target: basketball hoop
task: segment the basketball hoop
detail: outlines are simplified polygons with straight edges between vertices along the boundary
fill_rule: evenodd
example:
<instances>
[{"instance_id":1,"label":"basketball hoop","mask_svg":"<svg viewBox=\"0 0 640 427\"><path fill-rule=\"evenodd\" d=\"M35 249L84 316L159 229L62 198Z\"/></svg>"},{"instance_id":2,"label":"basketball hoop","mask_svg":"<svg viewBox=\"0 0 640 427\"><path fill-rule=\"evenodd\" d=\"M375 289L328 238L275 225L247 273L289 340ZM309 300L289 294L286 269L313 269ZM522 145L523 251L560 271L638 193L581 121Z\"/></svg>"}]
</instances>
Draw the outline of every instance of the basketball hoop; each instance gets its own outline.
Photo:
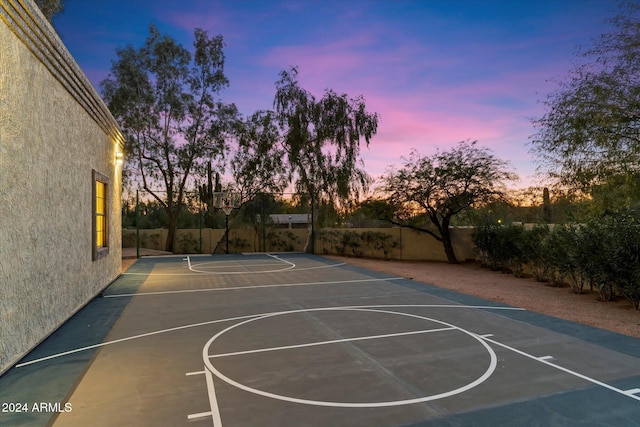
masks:
<instances>
[{"instance_id":1,"label":"basketball hoop","mask_svg":"<svg viewBox=\"0 0 640 427\"><path fill-rule=\"evenodd\" d=\"M214 192L213 197L215 209L221 209L225 215L225 229L226 249L226 253L229 254L229 217L233 210L242 206L241 199L241 193L226 190L222 192Z\"/></svg>"}]
</instances>

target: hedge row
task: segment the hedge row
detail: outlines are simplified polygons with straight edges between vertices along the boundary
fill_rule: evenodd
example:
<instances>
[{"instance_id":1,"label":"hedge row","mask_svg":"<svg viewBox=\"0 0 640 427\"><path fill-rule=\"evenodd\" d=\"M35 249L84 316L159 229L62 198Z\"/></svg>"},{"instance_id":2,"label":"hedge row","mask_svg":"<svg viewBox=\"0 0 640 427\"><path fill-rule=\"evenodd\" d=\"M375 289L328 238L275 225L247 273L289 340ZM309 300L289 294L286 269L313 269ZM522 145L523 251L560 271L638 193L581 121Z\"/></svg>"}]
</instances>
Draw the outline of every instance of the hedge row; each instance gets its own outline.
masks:
<instances>
[{"instance_id":1,"label":"hedge row","mask_svg":"<svg viewBox=\"0 0 640 427\"><path fill-rule=\"evenodd\" d=\"M537 280L551 282L555 284L568 283L573 292L581 293L587 284L591 290L597 290L603 300L607 301L617 294L626 297L636 309L640 309L640 221L635 217L624 215L611 215L579 224L547 225L536 225L532 227L525 227L521 225L483 225L476 227L473 237L479 259L484 264L494 269L512 273L521 277L527 267Z\"/></svg>"}]
</instances>

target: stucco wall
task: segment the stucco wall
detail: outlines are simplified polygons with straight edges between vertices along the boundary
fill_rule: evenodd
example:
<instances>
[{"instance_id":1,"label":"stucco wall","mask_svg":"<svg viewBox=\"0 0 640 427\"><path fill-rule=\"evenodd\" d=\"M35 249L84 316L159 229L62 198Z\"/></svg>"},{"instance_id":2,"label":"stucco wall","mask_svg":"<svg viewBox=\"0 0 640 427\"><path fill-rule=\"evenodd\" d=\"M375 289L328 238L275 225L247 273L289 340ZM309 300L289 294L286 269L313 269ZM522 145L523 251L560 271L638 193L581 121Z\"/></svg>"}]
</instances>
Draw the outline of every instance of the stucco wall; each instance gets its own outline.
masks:
<instances>
[{"instance_id":1,"label":"stucco wall","mask_svg":"<svg viewBox=\"0 0 640 427\"><path fill-rule=\"evenodd\" d=\"M37 42L29 42L29 32L43 30L44 37L51 37L51 32L29 0L10 3L0 0L0 126L0 374L36 345L120 274L121 268L120 188L121 182L120 170L115 160L115 152L120 149L116 125L95 114L86 104L101 104L92 88L86 88L86 77L76 75L78 68L65 50L63 56L46 47L36 52ZM93 169L109 178L109 255L92 262L92 173ZM31 29L11 20L17 17L31 23ZM64 49L58 38L52 38L55 49ZM74 83L84 95L74 94L70 87ZM100 114L105 115L102 104Z\"/></svg>"},{"instance_id":2,"label":"stucco wall","mask_svg":"<svg viewBox=\"0 0 640 427\"><path fill-rule=\"evenodd\" d=\"M321 228L316 233L316 253L404 260L447 261L442 243L426 233L404 228ZM184 229L176 230L176 241L173 253L200 253L200 236L202 236L202 253L225 253L224 229L204 229ZM269 229L267 233L266 251L303 251L308 237L308 229ZM230 232L229 249L231 253L262 251L260 234L252 230L231 228ZM456 256L459 261L475 259L475 247L472 240L473 227L451 228L452 240ZM140 248L164 250L167 236L167 229L140 229ZM124 247L135 247L136 229L124 230Z\"/></svg>"},{"instance_id":3,"label":"stucco wall","mask_svg":"<svg viewBox=\"0 0 640 427\"><path fill-rule=\"evenodd\" d=\"M404 228L375 228L331 229L325 228L319 230L316 242L316 254L334 254L352 256L359 256L405 260L447 261L442 243L426 233ZM454 251L458 260L462 261L475 258L472 238L473 228L452 228L451 232Z\"/></svg>"}]
</instances>

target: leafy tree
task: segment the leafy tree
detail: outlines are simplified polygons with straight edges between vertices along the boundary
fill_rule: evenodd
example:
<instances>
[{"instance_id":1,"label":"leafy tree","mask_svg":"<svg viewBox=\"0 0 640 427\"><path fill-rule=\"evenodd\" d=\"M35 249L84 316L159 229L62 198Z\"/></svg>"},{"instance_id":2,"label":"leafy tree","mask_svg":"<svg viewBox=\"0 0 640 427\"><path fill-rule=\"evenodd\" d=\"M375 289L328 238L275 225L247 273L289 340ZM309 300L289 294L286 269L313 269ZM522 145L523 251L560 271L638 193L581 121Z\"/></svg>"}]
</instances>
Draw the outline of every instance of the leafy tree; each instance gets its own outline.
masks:
<instances>
[{"instance_id":1,"label":"leafy tree","mask_svg":"<svg viewBox=\"0 0 640 427\"><path fill-rule=\"evenodd\" d=\"M165 210L168 218L168 235L166 249L171 252L178 219L185 205L185 193L194 173L201 173L210 159L221 159L227 150L226 138L232 130L232 124L236 121L237 111L234 105L225 105L216 98L219 92L229 84L224 74L223 40L221 36L209 37L203 29L194 30L194 51L193 55L168 35L161 35L155 27L151 25L145 45L137 49L131 46L116 50L117 58L112 64L111 74L101 83L103 95L111 111L126 135L129 171Z\"/></svg>"},{"instance_id":2,"label":"leafy tree","mask_svg":"<svg viewBox=\"0 0 640 427\"><path fill-rule=\"evenodd\" d=\"M612 21L613 29L594 41L593 47L577 52L582 61L546 100L546 114L533 121L538 131L531 139L532 152L539 156L542 169L560 185L589 192L594 185L603 186L615 181L618 189L623 189L619 202L626 204L640 195L640 3L630 1Z\"/></svg>"},{"instance_id":3,"label":"leafy tree","mask_svg":"<svg viewBox=\"0 0 640 427\"><path fill-rule=\"evenodd\" d=\"M385 219L386 217L385 212L395 212L397 209L388 205L385 200L373 198L369 198L358 203L359 204L346 212L345 211L343 222L348 224L356 228L380 228L391 227L391 224Z\"/></svg>"},{"instance_id":4,"label":"leafy tree","mask_svg":"<svg viewBox=\"0 0 640 427\"><path fill-rule=\"evenodd\" d=\"M327 89L320 100L301 87L297 79L298 70L294 67L280 73L280 78L276 83L274 111L259 111L246 120L231 166L236 183L248 200L255 194L264 191L279 191L289 184L293 184L299 200L310 202L312 208L325 207L324 212L330 212L337 205L345 205L359 198L370 182L359 155L360 143L364 141L367 146L377 130L378 114L367 112L363 97L350 98L347 94L339 94Z\"/></svg>"},{"instance_id":5,"label":"leafy tree","mask_svg":"<svg viewBox=\"0 0 640 427\"><path fill-rule=\"evenodd\" d=\"M278 206L283 204L272 194L264 193L258 193L252 198L244 203L239 210L235 219L239 223L249 225L253 230L257 239L254 242L254 250L259 250L266 251L266 244L267 228L272 228L272 221L269 215L278 210ZM257 242L260 242L260 247L257 246Z\"/></svg>"},{"instance_id":6,"label":"leafy tree","mask_svg":"<svg viewBox=\"0 0 640 427\"><path fill-rule=\"evenodd\" d=\"M245 120L238 133L237 145L230 163L231 170L234 181L234 185L241 195L242 204L252 200L257 196L265 192L282 192L287 184L287 167L283 160L285 152L280 144L282 138L272 111L257 111Z\"/></svg>"},{"instance_id":7,"label":"leafy tree","mask_svg":"<svg viewBox=\"0 0 640 427\"><path fill-rule=\"evenodd\" d=\"M368 145L377 130L378 118L377 114L367 112L364 100L361 96L352 99L345 94L339 95L331 90L326 90L322 98L318 100L308 91L300 87L297 78L297 68L292 68L288 71L281 71L280 80L276 83L275 108L275 116L282 135L278 152L284 156L289 172L289 180L294 183L297 193L309 195L315 202L324 199L343 204L358 198L359 194L368 186L370 179L364 170L359 156L360 144L362 140Z\"/></svg>"},{"instance_id":8,"label":"leafy tree","mask_svg":"<svg viewBox=\"0 0 640 427\"><path fill-rule=\"evenodd\" d=\"M421 155L414 149L399 170L390 170L383 178L384 182L383 189L388 195L387 200L390 205L401 207L391 215L387 212L387 219L395 224L412 228L428 233L442 243L449 263L457 263L451 239L450 224L453 217L468 209L505 198L507 192L503 182L517 178L514 174L506 169L509 164L494 157L488 148L477 147L477 141L465 141L448 151L438 152L430 157ZM421 227L411 224L409 220L422 214L427 216L433 228Z\"/></svg>"},{"instance_id":9,"label":"leafy tree","mask_svg":"<svg viewBox=\"0 0 640 427\"><path fill-rule=\"evenodd\" d=\"M48 21L53 24L53 20L58 14L63 12L64 8L64 0L35 0L36 4L43 14Z\"/></svg>"}]
</instances>

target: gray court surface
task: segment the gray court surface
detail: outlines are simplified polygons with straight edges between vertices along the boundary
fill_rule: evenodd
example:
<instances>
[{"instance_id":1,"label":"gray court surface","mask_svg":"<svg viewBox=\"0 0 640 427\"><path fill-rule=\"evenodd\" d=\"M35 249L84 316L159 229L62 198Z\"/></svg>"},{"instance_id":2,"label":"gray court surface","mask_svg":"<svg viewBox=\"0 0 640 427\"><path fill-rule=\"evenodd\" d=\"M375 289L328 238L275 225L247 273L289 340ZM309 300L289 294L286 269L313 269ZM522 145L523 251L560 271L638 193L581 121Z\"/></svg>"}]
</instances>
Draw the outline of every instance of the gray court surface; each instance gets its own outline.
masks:
<instances>
[{"instance_id":1,"label":"gray court surface","mask_svg":"<svg viewBox=\"0 0 640 427\"><path fill-rule=\"evenodd\" d=\"M145 258L141 260L0 379L0 425L111 426L603 426L640 426L640 340L631 338L440 289L432 286L306 254L252 254L246 255Z\"/></svg>"}]
</instances>

